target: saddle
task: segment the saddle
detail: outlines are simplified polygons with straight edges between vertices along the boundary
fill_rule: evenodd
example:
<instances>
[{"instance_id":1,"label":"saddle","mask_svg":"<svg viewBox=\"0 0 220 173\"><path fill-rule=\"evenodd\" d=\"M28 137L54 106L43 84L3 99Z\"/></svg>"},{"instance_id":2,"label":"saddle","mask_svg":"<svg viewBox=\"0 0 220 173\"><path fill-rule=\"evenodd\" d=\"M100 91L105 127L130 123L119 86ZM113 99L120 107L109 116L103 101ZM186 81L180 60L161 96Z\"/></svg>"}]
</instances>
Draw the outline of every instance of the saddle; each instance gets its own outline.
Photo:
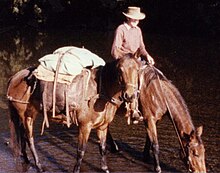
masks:
<instances>
[{"instance_id":1,"label":"saddle","mask_svg":"<svg viewBox=\"0 0 220 173\"><path fill-rule=\"evenodd\" d=\"M42 104L41 102L42 107L41 108L43 112L44 116L43 126L42 127L42 132L45 124L49 128L49 124L47 112L52 113L52 117L51 115L52 120L65 124L66 124L68 128L73 123L77 125L78 125L77 119L76 116L76 112L84 100L86 99L87 95L86 90L87 92L88 82L90 71L85 69L82 73L74 77L74 78L70 84L51 81L39 80L40 89Z\"/></svg>"},{"instance_id":2,"label":"saddle","mask_svg":"<svg viewBox=\"0 0 220 173\"><path fill-rule=\"evenodd\" d=\"M65 121L68 127L73 123L78 125L76 114L77 109L83 100L86 99L86 93L91 73L90 69L100 66L104 65L105 63L101 58L85 49L70 46L57 49L53 54L48 55L44 57L39 60L40 64L34 73L35 77L40 80L40 87L42 98L42 108L44 115L44 119L42 127L42 134L44 129L45 123L48 128L49 124L47 112L52 112L52 118L54 119L58 118L63 122ZM67 69L74 69L70 74L70 71L64 74ZM68 65L72 65L75 63L74 67ZM80 61L78 60L83 59Z\"/></svg>"}]
</instances>

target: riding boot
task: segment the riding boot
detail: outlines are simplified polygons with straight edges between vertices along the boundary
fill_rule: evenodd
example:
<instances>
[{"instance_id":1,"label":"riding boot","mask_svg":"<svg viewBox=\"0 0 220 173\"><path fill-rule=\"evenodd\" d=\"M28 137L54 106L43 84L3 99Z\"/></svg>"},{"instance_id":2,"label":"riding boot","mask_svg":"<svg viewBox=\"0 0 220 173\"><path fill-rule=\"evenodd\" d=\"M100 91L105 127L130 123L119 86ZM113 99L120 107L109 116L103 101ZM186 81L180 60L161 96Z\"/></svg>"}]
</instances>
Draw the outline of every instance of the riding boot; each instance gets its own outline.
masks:
<instances>
[{"instance_id":1,"label":"riding boot","mask_svg":"<svg viewBox=\"0 0 220 173\"><path fill-rule=\"evenodd\" d=\"M133 123L133 124L137 124L141 121L143 121L143 116L142 116L140 111L138 110L131 110L131 116Z\"/></svg>"}]
</instances>

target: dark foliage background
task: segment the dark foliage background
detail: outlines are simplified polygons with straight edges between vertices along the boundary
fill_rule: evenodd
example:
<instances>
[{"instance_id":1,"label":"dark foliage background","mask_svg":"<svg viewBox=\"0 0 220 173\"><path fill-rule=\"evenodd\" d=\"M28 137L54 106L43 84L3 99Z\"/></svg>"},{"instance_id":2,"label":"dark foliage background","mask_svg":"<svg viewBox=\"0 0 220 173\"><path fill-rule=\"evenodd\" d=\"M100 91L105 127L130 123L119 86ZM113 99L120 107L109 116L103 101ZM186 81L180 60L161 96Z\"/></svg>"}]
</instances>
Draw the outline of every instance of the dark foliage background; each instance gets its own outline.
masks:
<instances>
[{"instance_id":1,"label":"dark foliage background","mask_svg":"<svg viewBox=\"0 0 220 173\"><path fill-rule=\"evenodd\" d=\"M183 34L199 36L219 36L220 26L220 4L219 0L165 0L167 1L161 0L12 0L0 0L0 25L1 29L10 26L17 26L19 27L28 26L47 29L54 28L68 28L105 30L114 29L122 21L123 17L120 12L130 5L140 6L147 15L146 21L141 23L146 31L173 34Z\"/></svg>"}]
</instances>

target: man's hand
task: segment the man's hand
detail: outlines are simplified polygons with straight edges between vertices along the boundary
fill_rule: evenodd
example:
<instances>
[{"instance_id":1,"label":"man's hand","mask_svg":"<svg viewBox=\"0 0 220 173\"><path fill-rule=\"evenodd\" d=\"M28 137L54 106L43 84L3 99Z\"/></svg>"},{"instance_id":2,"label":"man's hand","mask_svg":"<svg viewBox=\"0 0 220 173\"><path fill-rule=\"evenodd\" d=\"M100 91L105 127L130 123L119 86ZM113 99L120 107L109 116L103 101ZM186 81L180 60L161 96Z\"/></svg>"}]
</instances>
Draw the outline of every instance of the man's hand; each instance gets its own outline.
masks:
<instances>
[{"instance_id":1,"label":"man's hand","mask_svg":"<svg viewBox=\"0 0 220 173\"><path fill-rule=\"evenodd\" d=\"M147 57L148 62L150 65L154 65L155 63L154 59L148 54Z\"/></svg>"}]
</instances>

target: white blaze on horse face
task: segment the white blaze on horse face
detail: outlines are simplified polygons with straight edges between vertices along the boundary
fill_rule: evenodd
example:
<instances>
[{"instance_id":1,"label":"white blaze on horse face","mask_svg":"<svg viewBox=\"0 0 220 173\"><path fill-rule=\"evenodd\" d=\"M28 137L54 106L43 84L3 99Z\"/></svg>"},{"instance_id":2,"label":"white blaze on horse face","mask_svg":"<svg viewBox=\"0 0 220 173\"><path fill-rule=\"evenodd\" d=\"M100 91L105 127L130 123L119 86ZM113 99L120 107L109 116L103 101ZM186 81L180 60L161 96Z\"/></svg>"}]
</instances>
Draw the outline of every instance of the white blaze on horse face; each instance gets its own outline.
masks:
<instances>
[{"instance_id":1,"label":"white blaze on horse face","mask_svg":"<svg viewBox=\"0 0 220 173\"><path fill-rule=\"evenodd\" d=\"M133 102L135 98L136 93L138 89L138 71L139 67L137 62L132 58L125 58L123 59L122 59L120 64L119 65L119 75L120 81L122 85L123 89L123 96L125 100L129 102Z\"/></svg>"}]
</instances>

